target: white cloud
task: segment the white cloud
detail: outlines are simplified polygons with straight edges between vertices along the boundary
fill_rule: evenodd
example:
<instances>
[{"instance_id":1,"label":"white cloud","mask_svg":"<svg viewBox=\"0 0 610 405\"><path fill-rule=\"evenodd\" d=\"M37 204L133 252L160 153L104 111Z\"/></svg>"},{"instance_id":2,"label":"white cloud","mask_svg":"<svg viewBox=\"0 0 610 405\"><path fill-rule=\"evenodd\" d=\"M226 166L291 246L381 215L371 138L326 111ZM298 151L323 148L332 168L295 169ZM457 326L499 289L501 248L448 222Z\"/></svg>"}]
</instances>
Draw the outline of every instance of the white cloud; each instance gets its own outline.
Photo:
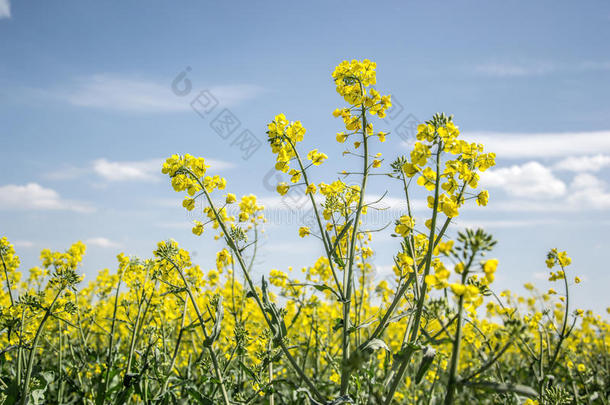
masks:
<instances>
[{"instance_id":1,"label":"white cloud","mask_svg":"<svg viewBox=\"0 0 610 405\"><path fill-rule=\"evenodd\" d=\"M505 220L484 220L464 221L458 220L454 223L460 228L513 228L530 227L534 226L555 224L559 222L553 219L525 220L513 220L509 219Z\"/></svg>"},{"instance_id":2,"label":"white cloud","mask_svg":"<svg viewBox=\"0 0 610 405\"><path fill-rule=\"evenodd\" d=\"M309 198L302 193L297 193L291 194L290 192L284 196L277 195L258 198L258 202L266 207L264 209L296 209L300 208L306 210L310 208L311 204ZM366 194L364 203L369 205L369 209L375 208L381 210L406 210L407 206L406 202L403 198L392 197L387 195L383 196L379 194ZM427 207L426 201L413 200L411 203L411 209L423 209ZM324 203L324 197L318 194L313 197L318 204Z\"/></svg>"},{"instance_id":3,"label":"white cloud","mask_svg":"<svg viewBox=\"0 0 610 405\"><path fill-rule=\"evenodd\" d=\"M569 157L560 161L552 167L556 170L560 170L578 172L597 172L610 165L610 156L601 154L591 156Z\"/></svg>"},{"instance_id":4,"label":"white cloud","mask_svg":"<svg viewBox=\"0 0 610 405\"><path fill-rule=\"evenodd\" d=\"M570 185L554 174L558 172L573 172L579 174L598 172L610 165L610 130L586 132L538 133L473 132L465 134L464 138L484 144L487 151L495 152L498 158L519 159L537 158L555 161L546 166L536 161L505 167L489 169L481 175L481 187L502 188L511 199L493 196L488 209L500 211L527 212L572 212L590 209L605 210L610 208L610 193L605 183L594 176L575 176Z\"/></svg>"},{"instance_id":5,"label":"white cloud","mask_svg":"<svg viewBox=\"0 0 610 405\"><path fill-rule=\"evenodd\" d=\"M532 275L534 279L539 280L548 280L549 274L550 273L542 272L534 272Z\"/></svg>"},{"instance_id":6,"label":"white cloud","mask_svg":"<svg viewBox=\"0 0 610 405\"><path fill-rule=\"evenodd\" d=\"M98 74L76 80L65 89L44 91L43 93L76 106L105 109L109 110L146 113L174 112L191 110L190 102L196 95L195 91L188 97L178 97L172 94L170 85L154 81L108 74ZM223 106L229 107L257 96L263 90L259 87L252 85L226 85L224 86L213 86L208 89Z\"/></svg>"},{"instance_id":7,"label":"white cloud","mask_svg":"<svg viewBox=\"0 0 610 405\"><path fill-rule=\"evenodd\" d=\"M393 264L389 265L383 265L375 264L374 267L374 274L376 279L386 279L386 277L390 277L395 278L395 274L393 270L394 265Z\"/></svg>"},{"instance_id":8,"label":"white cloud","mask_svg":"<svg viewBox=\"0 0 610 405\"><path fill-rule=\"evenodd\" d=\"M0 19L5 18L10 18L11 16L10 0L0 0Z\"/></svg>"},{"instance_id":9,"label":"white cloud","mask_svg":"<svg viewBox=\"0 0 610 405\"><path fill-rule=\"evenodd\" d=\"M594 71L605 70L610 70L610 61L582 61L578 67L578 68L582 70L590 70Z\"/></svg>"},{"instance_id":10,"label":"white cloud","mask_svg":"<svg viewBox=\"0 0 610 405\"><path fill-rule=\"evenodd\" d=\"M212 86L209 90L218 100L220 104L229 107L254 98L265 90L259 86L253 85L222 85L220 86Z\"/></svg>"},{"instance_id":11,"label":"white cloud","mask_svg":"<svg viewBox=\"0 0 610 405\"><path fill-rule=\"evenodd\" d=\"M25 185L10 185L0 186L0 209L13 210L66 210L80 212L90 212L94 209L89 205L73 201L63 199L55 190L43 187L36 183L29 183Z\"/></svg>"},{"instance_id":12,"label":"white cloud","mask_svg":"<svg viewBox=\"0 0 610 405\"><path fill-rule=\"evenodd\" d=\"M13 245L18 248L30 248L34 246L34 243L30 241L24 240L17 240L13 242Z\"/></svg>"},{"instance_id":13,"label":"white cloud","mask_svg":"<svg viewBox=\"0 0 610 405\"><path fill-rule=\"evenodd\" d=\"M43 175L46 179L55 180L70 180L78 178L83 176L89 173L91 169L87 168L78 167L71 165L65 165L60 168L55 170L50 171L46 171Z\"/></svg>"},{"instance_id":14,"label":"white cloud","mask_svg":"<svg viewBox=\"0 0 610 405\"><path fill-rule=\"evenodd\" d=\"M150 201L155 207L170 208L175 208L176 206L180 206L182 203L182 198L159 198L151 201Z\"/></svg>"},{"instance_id":15,"label":"white cloud","mask_svg":"<svg viewBox=\"0 0 610 405\"><path fill-rule=\"evenodd\" d=\"M102 178L108 181L156 181L160 179L160 174L161 160L136 161L128 162L114 162L103 159L98 159L93 162L93 171Z\"/></svg>"},{"instance_id":16,"label":"white cloud","mask_svg":"<svg viewBox=\"0 0 610 405\"><path fill-rule=\"evenodd\" d=\"M514 165L510 167L494 169L490 169L481 174L481 185L485 188L501 188L508 194L517 197L525 197L533 199L542 198L554 198L564 195L566 191L566 186L564 182L553 175L550 169L537 162L532 161L521 165Z\"/></svg>"},{"instance_id":17,"label":"white cloud","mask_svg":"<svg viewBox=\"0 0 610 405\"><path fill-rule=\"evenodd\" d=\"M509 63L504 63L494 62L482 64L475 67L475 71L484 75L500 77L515 77L539 75L550 73L556 70L557 68L555 64L547 62L536 61L538 62L520 63L511 62Z\"/></svg>"},{"instance_id":18,"label":"white cloud","mask_svg":"<svg viewBox=\"0 0 610 405\"><path fill-rule=\"evenodd\" d=\"M88 245L95 246L103 248L116 248L121 247L121 244L110 240L108 238L102 237L94 237L86 240L85 243Z\"/></svg>"},{"instance_id":19,"label":"white cloud","mask_svg":"<svg viewBox=\"0 0 610 405\"><path fill-rule=\"evenodd\" d=\"M161 169L164 159L151 159L136 161L112 161L105 158L95 159L88 167L83 167L67 166L51 172L47 173L45 177L52 180L71 180L83 177L90 174L94 174L103 179L109 182L138 181L148 182L157 181L162 178ZM206 164L214 171L220 171L234 167L234 163L213 159L206 159Z\"/></svg>"},{"instance_id":20,"label":"white cloud","mask_svg":"<svg viewBox=\"0 0 610 405\"><path fill-rule=\"evenodd\" d=\"M522 77L537 76L555 73L575 73L591 71L610 70L610 61L584 61L572 64L538 60L522 60L518 61L512 60L510 61L494 61L480 64L474 67L475 72L489 76L506 78L507 77Z\"/></svg>"},{"instance_id":21,"label":"white cloud","mask_svg":"<svg viewBox=\"0 0 610 405\"><path fill-rule=\"evenodd\" d=\"M261 197L257 199L258 203L264 206L265 210L278 209L295 209L293 210L301 209L306 210L310 208L311 204L308 196L302 193L290 192L283 196L276 195ZM315 195L314 197L316 201L321 202L323 201L321 196Z\"/></svg>"},{"instance_id":22,"label":"white cloud","mask_svg":"<svg viewBox=\"0 0 610 405\"><path fill-rule=\"evenodd\" d=\"M495 195L492 195L487 209L494 211L509 212L557 212L574 211L574 208L564 203L557 203L553 201L536 201L525 199L519 199L501 200L495 199Z\"/></svg>"},{"instance_id":23,"label":"white cloud","mask_svg":"<svg viewBox=\"0 0 610 405\"><path fill-rule=\"evenodd\" d=\"M369 207L378 209L383 210L407 210L407 204L405 198L398 198L394 197L371 194L365 196L365 204L369 204ZM413 203L418 201L411 201L411 206L413 209Z\"/></svg>"},{"instance_id":24,"label":"white cloud","mask_svg":"<svg viewBox=\"0 0 610 405\"><path fill-rule=\"evenodd\" d=\"M186 230L190 231L190 230L193 225L192 221L184 220L185 221L163 222L154 222L154 226L159 228L170 229L177 229Z\"/></svg>"},{"instance_id":25,"label":"white cloud","mask_svg":"<svg viewBox=\"0 0 610 405\"><path fill-rule=\"evenodd\" d=\"M593 175L585 173L581 173L574 177L570 185L571 189L578 191L578 190L597 189L602 189L606 186L602 181Z\"/></svg>"},{"instance_id":26,"label":"white cloud","mask_svg":"<svg viewBox=\"0 0 610 405\"><path fill-rule=\"evenodd\" d=\"M610 194L606 189L606 185L603 181L592 175L587 173L581 173L574 177L570 185L571 190L568 196L568 203L572 206L576 207L600 209L610 209Z\"/></svg>"},{"instance_id":27,"label":"white cloud","mask_svg":"<svg viewBox=\"0 0 610 405\"><path fill-rule=\"evenodd\" d=\"M581 173L574 177L568 186L564 194L556 198L537 201L527 196L505 200L501 200L497 201L493 199L493 194L489 205L489 209L498 211L521 212L574 212L590 210L610 210L610 192L608 189L607 184L598 178L588 173Z\"/></svg>"},{"instance_id":28,"label":"white cloud","mask_svg":"<svg viewBox=\"0 0 610 405\"><path fill-rule=\"evenodd\" d=\"M535 133L474 132L464 133L464 139L484 144L487 151L496 153L498 158L514 158L518 159L540 157L562 157L601 153L610 153L610 130L605 131L583 132Z\"/></svg>"}]
</instances>

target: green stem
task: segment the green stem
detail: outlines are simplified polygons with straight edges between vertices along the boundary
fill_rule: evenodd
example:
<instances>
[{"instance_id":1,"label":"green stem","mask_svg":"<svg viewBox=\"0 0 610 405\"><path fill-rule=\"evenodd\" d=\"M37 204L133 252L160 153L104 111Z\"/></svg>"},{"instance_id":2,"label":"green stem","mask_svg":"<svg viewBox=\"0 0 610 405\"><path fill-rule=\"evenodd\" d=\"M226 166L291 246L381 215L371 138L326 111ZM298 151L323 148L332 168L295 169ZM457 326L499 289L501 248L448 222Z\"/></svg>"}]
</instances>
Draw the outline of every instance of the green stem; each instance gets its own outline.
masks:
<instances>
[{"instance_id":1,"label":"green stem","mask_svg":"<svg viewBox=\"0 0 610 405\"><path fill-rule=\"evenodd\" d=\"M320 233L323 244L327 257L331 271L334 280L341 298L343 299L343 290L340 283L335 269L331 250L332 246L329 245L330 241L325 238L325 230L322 224L322 221L319 213L318 208L312 193L310 193L309 196ZM303 178L306 188L310 185L306 171L302 162L302 160L295 146L288 137L285 138L294 153L302 174L303 174Z\"/></svg>"},{"instance_id":2,"label":"green stem","mask_svg":"<svg viewBox=\"0 0 610 405\"><path fill-rule=\"evenodd\" d=\"M435 244L435 234L438 211L439 199L440 173L440 156L442 149L442 142L439 142L436 157L436 175L433 210L428 241L428 246L423 277L417 304L414 321L411 327L411 331L409 343L414 343L418 336L427 288L425 281L425 277L429 274L432 260L432 255ZM398 386L401 381L405 371L410 362L413 351L409 350L401 363L398 371L391 382L390 388L385 401L385 405L390 404Z\"/></svg>"},{"instance_id":3,"label":"green stem","mask_svg":"<svg viewBox=\"0 0 610 405\"><path fill-rule=\"evenodd\" d=\"M427 283L425 283L425 278L429 273L431 266L433 250L434 250L434 237L436 229L436 224L438 213L439 197L440 175L440 156L442 148L442 143L439 143L436 158L436 171L435 194L434 199L433 212L431 221L430 232L428 240L428 247L422 283L421 291L418 302L417 307L415 320L413 328L411 331L411 336L410 341L413 342L416 340L419 330L427 288Z\"/></svg>"},{"instance_id":4,"label":"green stem","mask_svg":"<svg viewBox=\"0 0 610 405\"><path fill-rule=\"evenodd\" d=\"M458 313L456 323L456 330L451 359L449 373L449 377L446 395L444 402L445 405L449 405L453 403L455 393L455 389L457 381L457 369L459 362L460 350L462 335L463 312L464 302L464 296L460 295L458 302ZM462 284L465 284L468 271L474 257L474 253L469 263L462 273Z\"/></svg>"},{"instance_id":5,"label":"green stem","mask_svg":"<svg viewBox=\"0 0 610 405\"><path fill-rule=\"evenodd\" d=\"M567 276L564 267L562 266L563 277L566 296L566 303L563 322L562 329L559 335L559 340L552 357L547 370L546 373L551 373L555 365L563 342L567 337L566 331L568 322L569 308L569 288L567 280Z\"/></svg>"},{"instance_id":6,"label":"green stem","mask_svg":"<svg viewBox=\"0 0 610 405\"><path fill-rule=\"evenodd\" d=\"M273 389L273 363L271 360L271 354L272 354L271 350L272 348L271 344L271 340L270 338L268 345L268 351L270 358L268 369L269 384L270 384ZM269 405L274 405L274 398L273 391L272 391L269 397Z\"/></svg>"},{"instance_id":7,"label":"green stem","mask_svg":"<svg viewBox=\"0 0 610 405\"><path fill-rule=\"evenodd\" d=\"M343 286L344 290L343 313L342 359L342 366L340 395L345 395L349 389L350 369L347 364L350 351L350 340L349 336L350 322L350 313L352 289L353 271L353 267L355 260L355 251L360 218L364 202L365 191L367 183L369 166L368 159L368 146L366 110L363 102L361 105L361 112L364 156L363 154L363 175L358 204L352 230L350 246L350 252L348 258L348 265L347 274L344 269L344 279ZM360 82L361 96L364 97L364 90Z\"/></svg>"},{"instance_id":8,"label":"green stem","mask_svg":"<svg viewBox=\"0 0 610 405\"><path fill-rule=\"evenodd\" d=\"M166 391L168 387L169 383L169 378L174 367L177 356L179 352L179 349L184 331L184 327L187 309L188 300L185 299L184 302L183 314L182 314L180 330L177 339L176 344L170 365L169 365L162 388L158 397L162 397Z\"/></svg>"},{"instance_id":9,"label":"green stem","mask_svg":"<svg viewBox=\"0 0 610 405\"><path fill-rule=\"evenodd\" d=\"M184 274L180 267L170 259L168 260L178 272L185 286L186 291L192 304L198 318L203 333L206 340L210 337L206 328L204 319L196 302L195 298ZM213 344L205 345L208 350L221 391L223 401L225 405L230 405L230 401L224 384L224 380L216 354L213 349Z\"/></svg>"},{"instance_id":10,"label":"green stem","mask_svg":"<svg viewBox=\"0 0 610 405\"><path fill-rule=\"evenodd\" d=\"M114 300L113 316L112 320L110 333L109 338L109 342L106 365L106 369L104 386L103 390L95 402L99 405L103 404L109 386L110 380L110 372L112 368L113 362L114 335L116 324L117 313L118 307L118 303L120 288L123 273L121 271L117 285Z\"/></svg>"},{"instance_id":11,"label":"green stem","mask_svg":"<svg viewBox=\"0 0 610 405\"><path fill-rule=\"evenodd\" d=\"M21 323L20 321L19 343L18 354L16 375L17 377L17 385L19 386L21 385L22 371L23 359L24 355L23 348L23 329L25 318L25 306L23 306L22 310Z\"/></svg>"},{"instance_id":12,"label":"green stem","mask_svg":"<svg viewBox=\"0 0 610 405\"><path fill-rule=\"evenodd\" d=\"M31 346L26 372L24 383L22 389L20 404L23 405L27 405L28 402L29 388L36 350L44 325L49 317L52 310L56 302L63 290L63 288L60 288L50 305L46 311L40 323Z\"/></svg>"},{"instance_id":13,"label":"green stem","mask_svg":"<svg viewBox=\"0 0 610 405\"><path fill-rule=\"evenodd\" d=\"M501 350L496 353L493 357L484 364L477 370L466 377L460 379L461 382L465 382L471 380L471 379L487 370L495 364L499 359L510 347L514 343L515 339L514 337L511 337ZM491 351L491 346L490 349Z\"/></svg>"},{"instance_id":14,"label":"green stem","mask_svg":"<svg viewBox=\"0 0 610 405\"><path fill-rule=\"evenodd\" d=\"M130 345L127 362L126 369L126 374L130 373L131 369L131 365L133 360L133 356L135 349L135 345L140 323L140 316L141 318L143 304L146 302L146 291L143 291L141 299L139 300L138 309L136 317L131 336ZM147 275L146 277L144 283L147 281Z\"/></svg>"},{"instance_id":15,"label":"green stem","mask_svg":"<svg viewBox=\"0 0 610 405\"><path fill-rule=\"evenodd\" d=\"M59 346L58 367L58 379L59 383L58 398L58 404L61 404L63 401L63 393L64 383L62 379L62 366L63 356L62 337L61 320L58 319L58 335L59 333L58 342Z\"/></svg>"},{"instance_id":16,"label":"green stem","mask_svg":"<svg viewBox=\"0 0 610 405\"><path fill-rule=\"evenodd\" d=\"M0 254L0 258L2 262L6 279L7 283L7 288L9 295L11 306L14 306L14 299L12 294L12 290L9 277L7 265L6 266L5 260L2 254Z\"/></svg>"},{"instance_id":17,"label":"green stem","mask_svg":"<svg viewBox=\"0 0 610 405\"><path fill-rule=\"evenodd\" d=\"M199 178L189 171L191 175L198 183L202 189L209 205L212 210L217 221L221 228L229 246L235 255L241 268L249 288L268 326L273 329L274 325L265 310L263 304L251 278L246 265L240 251L235 242L231 237L226 225L219 215L206 188L201 182ZM302 381L308 386L314 396L321 400L325 399L313 383L299 366L294 358L289 351L284 341L280 340L279 344L284 354L293 368L297 373Z\"/></svg>"}]
</instances>

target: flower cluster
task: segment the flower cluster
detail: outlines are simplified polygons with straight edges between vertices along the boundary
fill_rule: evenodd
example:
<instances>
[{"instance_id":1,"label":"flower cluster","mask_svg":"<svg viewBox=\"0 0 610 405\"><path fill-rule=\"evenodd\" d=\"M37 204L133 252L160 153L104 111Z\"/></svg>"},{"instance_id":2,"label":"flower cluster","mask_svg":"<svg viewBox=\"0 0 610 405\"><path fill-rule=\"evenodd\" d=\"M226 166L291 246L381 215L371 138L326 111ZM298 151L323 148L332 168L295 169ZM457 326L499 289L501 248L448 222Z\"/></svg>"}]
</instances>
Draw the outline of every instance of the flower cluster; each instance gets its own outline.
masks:
<instances>
[{"instance_id":1,"label":"flower cluster","mask_svg":"<svg viewBox=\"0 0 610 405\"><path fill-rule=\"evenodd\" d=\"M290 163L296 156L295 148L297 143L301 142L304 138L306 130L302 125L300 121L292 122L288 121L284 114L279 114L274 119L267 127L268 140L270 144L272 151L276 156L276 169L286 173L290 171Z\"/></svg>"},{"instance_id":2,"label":"flower cluster","mask_svg":"<svg viewBox=\"0 0 610 405\"><path fill-rule=\"evenodd\" d=\"M338 132L335 139L340 143L345 142L349 136L356 134L365 127L366 136L374 135L373 126L363 118L366 112L384 119L387 109L392 106L390 94L383 96L375 89L369 86L376 85L376 64L368 60L361 61L353 60L351 62L345 61L338 65L332 75L335 82L337 91L349 105L349 107L337 109L332 113L336 117L342 117L347 132ZM381 142L385 142L386 132L380 131L376 134ZM353 145L358 148L361 142L357 142Z\"/></svg>"},{"instance_id":3,"label":"flower cluster","mask_svg":"<svg viewBox=\"0 0 610 405\"><path fill-rule=\"evenodd\" d=\"M440 177L440 194L437 201L433 195L428 196L428 206L432 209L436 201L439 208L447 217L452 218L459 215L459 209L464 203L468 195L472 195L476 200L477 204L483 206L487 205L489 197L488 190L483 190L474 194L467 192L467 188L476 189L480 177L478 172L482 172L495 165L495 153L483 153L483 145L469 142L458 138L460 133L451 116L436 114L431 121L418 125L417 140L410 155L410 160L406 160L402 165L402 171L407 178L417 177L417 184L425 188L429 191L434 191ZM444 162L444 169L441 173L438 167L442 164L439 159L441 152L456 156Z\"/></svg>"},{"instance_id":4,"label":"flower cluster","mask_svg":"<svg viewBox=\"0 0 610 405\"><path fill-rule=\"evenodd\" d=\"M306 168L303 161L298 153L296 148L298 143L302 141L306 130L299 121L289 123L284 114L279 114L274 119L267 127L268 138L272 151L276 156L276 162L275 166L276 170L289 174L291 183L296 184L300 182ZM321 165L329 156L315 149L307 153L307 159L315 166ZM289 190L291 186L284 182L280 182L277 186L277 192L281 195L285 195ZM315 184L305 181L306 189L306 194L315 193ZM289 165L295 160L297 164L297 168L293 168Z\"/></svg>"},{"instance_id":5,"label":"flower cluster","mask_svg":"<svg viewBox=\"0 0 610 405\"><path fill-rule=\"evenodd\" d=\"M265 221L262 213L264 206L258 205L256 196L250 195L243 196L239 204L239 212L238 219L239 223L249 223L244 230L235 224L236 218L228 214L227 206L236 202L238 198L232 193L227 193L222 204L215 206L212 202L211 194L216 190L224 190L226 186L226 179L216 175L212 176L205 176L208 168L205 164L205 159L201 157L194 157L187 154L183 156L173 155L167 159L162 168L162 173L167 174L171 179L172 186L176 192L187 191L186 195L181 205L188 211L195 211L197 198L202 198L204 202L201 212L207 217L207 221L194 220L194 225L192 229L193 234L200 236L204 231L206 224L211 223L214 229L223 228L232 232L237 239L246 239L245 233L258 223ZM220 234L216 238L224 237L224 230Z\"/></svg>"}]
</instances>

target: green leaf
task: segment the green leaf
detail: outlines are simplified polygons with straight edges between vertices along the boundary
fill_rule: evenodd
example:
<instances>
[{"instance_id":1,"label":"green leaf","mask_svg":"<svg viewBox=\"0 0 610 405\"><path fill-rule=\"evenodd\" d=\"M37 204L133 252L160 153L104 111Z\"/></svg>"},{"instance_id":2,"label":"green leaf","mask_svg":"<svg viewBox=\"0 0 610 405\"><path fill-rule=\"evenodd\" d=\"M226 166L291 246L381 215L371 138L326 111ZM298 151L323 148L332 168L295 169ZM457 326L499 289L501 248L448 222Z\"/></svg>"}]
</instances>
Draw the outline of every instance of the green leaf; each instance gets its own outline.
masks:
<instances>
[{"instance_id":1,"label":"green leaf","mask_svg":"<svg viewBox=\"0 0 610 405\"><path fill-rule=\"evenodd\" d=\"M373 339L371 339L363 344L359 349L360 350L364 352L372 353L380 349L383 349L389 352L390 352L390 350L386 343L382 340L377 338Z\"/></svg>"},{"instance_id":2,"label":"green leaf","mask_svg":"<svg viewBox=\"0 0 610 405\"><path fill-rule=\"evenodd\" d=\"M376 350L383 349L389 353L390 350L386 343L383 340L376 338L368 340L361 345L352 353L348 359L347 367L351 370L358 369Z\"/></svg>"},{"instance_id":3,"label":"green leaf","mask_svg":"<svg viewBox=\"0 0 610 405\"><path fill-rule=\"evenodd\" d=\"M343 301L342 300L339 294L331 287L327 285L320 284L306 283L293 283L290 285L295 286L301 286L305 287L310 286L321 292L328 291L330 291L339 301Z\"/></svg>"},{"instance_id":4,"label":"green leaf","mask_svg":"<svg viewBox=\"0 0 610 405\"><path fill-rule=\"evenodd\" d=\"M338 268L345 268L346 265L344 261L335 253L334 255L333 253L333 259L335 263L340 267Z\"/></svg>"},{"instance_id":5,"label":"green leaf","mask_svg":"<svg viewBox=\"0 0 610 405\"><path fill-rule=\"evenodd\" d=\"M324 231L324 236L326 240L327 244L327 245L330 249L332 244L331 238L327 230ZM332 250L331 253L332 255Z\"/></svg>"},{"instance_id":6,"label":"green leaf","mask_svg":"<svg viewBox=\"0 0 610 405\"><path fill-rule=\"evenodd\" d=\"M415 379L415 384L419 384L433 362L437 351L430 346L426 346L424 350L423 356L418 370Z\"/></svg>"},{"instance_id":7,"label":"green leaf","mask_svg":"<svg viewBox=\"0 0 610 405\"><path fill-rule=\"evenodd\" d=\"M261 288L262 292L263 304L265 310L271 318L271 327L274 334L274 341L276 342L282 339L287 335L287 331L285 323L283 318L280 314L277 308L274 303L270 302L268 294L267 283L265 280L264 275L262 278L262 284Z\"/></svg>"},{"instance_id":8,"label":"green leaf","mask_svg":"<svg viewBox=\"0 0 610 405\"><path fill-rule=\"evenodd\" d=\"M464 382L463 385L468 386L474 388L478 388L487 391L502 393L512 392L521 395L534 398L538 396L537 391L531 387L519 384L505 383L501 383L490 381L484 381L480 382Z\"/></svg>"},{"instance_id":9,"label":"green leaf","mask_svg":"<svg viewBox=\"0 0 610 405\"><path fill-rule=\"evenodd\" d=\"M346 234L350 227L353 220L349 220L337 237L334 243L331 248L330 253L333 260L340 268L345 268L345 263L341 257L337 254L337 250L340 242ZM328 233L329 232L325 232L326 238L328 241L329 248L331 244L331 239Z\"/></svg>"},{"instance_id":10,"label":"green leaf","mask_svg":"<svg viewBox=\"0 0 610 405\"><path fill-rule=\"evenodd\" d=\"M353 220L351 220L347 222L347 223L342 229L338 236L337 237L331 251L331 254L335 254L340 242L342 239L346 234L350 227Z\"/></svg>"},{"instance_id":11,"label":"green leaf","mask_svg":"<svg viewBox=\"0 0 610 405\"><path fill-rule=\"evenodd\" d=\"M225 238L228 245L233 251L237 251L238 250L234 243L233 242L232 238L228 237Z\"/></svg>"},{"instance_id":12,"label":"green leaf","mask_svg":"<svg viewBox=\"0 0 610 405\"><path fill-rule=\"evenodd\" d=\"M405 312L395 315L389 318L387 322L388 324L391 323L396 322L409 315L413 312L411 311L405 311Z\"/></svg>"},{"instance_id":13,"label":"green leaf","mask_svg":"<svg viewBox=\"0 0 610 405\"><path fill-rule=\"evenodd\" d=\"M54 381L54 372L52 371L45 371L44 372L40 372L37 376L41 379L45 381L47 385Z\"/></svg>"},{"instance_id":14,"label":"green leaf","mask_svg":"<svg viewBox=\"0 0 610 405\"><path fill-rule=\"evenodd\" d=\"M37 389L33 390L30 394L31 399L31 403L35 405L40 405L44 404L44 394L46 390L46 386L44 389Z\"/></svg>"},{"instance_id":15,"label":"green leaf","mask_svg":"<svg viewBox=\"0 0 610 405\"><path fill-rule=\"evenodd\" d=\"M188 388L187 392L192 399L196 401L196 403L203 405L214 405L214 403L208 398L204 396L196 390L192 388Z\"/></svg>"},{"instance_id":16,"label":"green leaf","mask_svg":"<svg viewBox=\"0 0 610 405\"><path fill-rule=\"evenodd\" d=\"M365 328L373 324L376 321L372 321L368 322L362 323L356 326L352 326L348 328L348 334L352 333L360 329Z\"/></svg>"},{"instance_id":17,"label":"green leaf","mask_svg":"<svg viewBox=\"0 0 610 405\"><path fill-rule=\"evenodd\" d=\"M259 382L259 379L254 371L246 365L240 360L239 361L238 365L239 363L240 368L248 374L253 381Z\"/></svg>"},{"instance_id":18,"label":"green leaf","mask_svg":"<svg viewBox=\"0 0 610 405\"><path fill-rule=\"evenodd\" d=\"M216 311L216 320L213 327L212 332L208 337L208 338L204 340L204 346L211 346L218 338L220 334L221 330L221 325L224 313L224 310L222 302L222 296L219 296Z\"/></svg>"},{"instance_id":19,"label":"green leaf","mask_svg":"<svg viewBox=\"0 0 610 405\"><path fill-rule=\"evenodd\" d=\"M347 395L341 396L336 398L336 399L324 402L320 402L314 399L312 395L308 389L303 387L296 390L297 393L304 393L308 397L310 405L333 405L350 404L354 404L354 401Z\"/></svg>"},{"instance_id":20,"label":"green leaf","mask_svg":"<svg viewBox=\"0 0 610 405\"><path fill-rule=\"evenodd\" d=\"M415 343L408 343L404 345L403 345L400 350L396 353L394 354L394 358L397 360L404 359L408 357L413 353L418 350L421 350L421 346L419 344Z\"/></svg>"},{"instance_id":21,"label":"green leaf","mask_svg":"<svg viewBox=\"0 0 610 405\"><path fill-rule=\"evenodd\" d=\"M4 404L7 405L13 405L18 402L17 401L19 398L20 388L15 378L7 387L7 388L2 391L5 396L6 394L6 398Z\"/></svg>"},{"instance_id":22,"label":"green leaf","mask_svg":"<svg viewBox=\"0 0 610 405\"><path fill-rule=\"evenodd\" d=\"M326 405L333 405L350 404L354 404L353 400L349 396L345 395L340 397L339 397L334 400L327 402Z\"/></svg>"}]
</instances>

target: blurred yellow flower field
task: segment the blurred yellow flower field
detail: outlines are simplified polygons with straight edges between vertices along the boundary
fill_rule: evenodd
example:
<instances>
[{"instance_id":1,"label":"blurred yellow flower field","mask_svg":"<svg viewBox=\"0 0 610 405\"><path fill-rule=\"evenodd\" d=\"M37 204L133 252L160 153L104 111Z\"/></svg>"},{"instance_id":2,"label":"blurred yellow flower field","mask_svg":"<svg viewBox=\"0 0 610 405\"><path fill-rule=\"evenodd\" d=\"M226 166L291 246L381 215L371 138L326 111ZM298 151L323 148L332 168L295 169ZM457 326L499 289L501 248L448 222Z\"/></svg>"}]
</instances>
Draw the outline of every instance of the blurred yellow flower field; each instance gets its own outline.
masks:
<instances>
[{"instance_id":1,"label":"blurred yellow flower field","mask_svg":"<svg viewBox=\"0 0 610 405\"><path fill-rule=\"evenodd\" d=\"M560 248L539 259L556 287L542 292L528 282L526 297L494 288L495 273L505 270L493 255L495 239L482 229L460 231L453 240L446 233L464 206L484 209L492 195L479 188L480 173L495 165L495 153L462 137L453 116L439 113L417 127L417 141L408 155L383 158L374 148L393 134L376 129L376 122L392 105L391 96L377 90L375 62L351 60L340 63L331 75L342 102L332 114L346 126L335 138L345 146L345 159L354 159L360 169L338 180L329 173L329 182L312 183L311 171L323 171L327 155L320 149L302 150L299 145L307 135L303 124L278 113L269 123L267 134L276 169L285 179L277 185L278 195L284 195L293 187L302 187L311 205L313 222L293 229L302 238L317 238L325 253L303 269L258 269L255 263L257 246L265 221L265 210L254 195L237 196L231 192L230 181L215 174L203 156L171 155L161 168L172 188L183 196L183 210L201 210L201 221L194 221L192 231L204 243L217 244L216 268L202 270L174 240L160 241L148 258L131 257L128 251L118 256L116 270L101 269L95 280L84 282L78 269L87 248L79 241L62 252L41 251L39 268L21 269L18 253L6 237L0 240L3 287L0 292L0 394L5 404L327 404L609 404L609 325L605 318L580 308L570 300L570 290L580 282L576 263ZM380 174L392 179L408 207L386 230L366 229L362 218L379 207L365 199L368 188ZM394 254L393 280L376 280L370 260L375 232L388 232L400 242L401 249ZM425 191L429 216L422 221L411 212L414 188Z\"/></svg>"}]
</instances>

